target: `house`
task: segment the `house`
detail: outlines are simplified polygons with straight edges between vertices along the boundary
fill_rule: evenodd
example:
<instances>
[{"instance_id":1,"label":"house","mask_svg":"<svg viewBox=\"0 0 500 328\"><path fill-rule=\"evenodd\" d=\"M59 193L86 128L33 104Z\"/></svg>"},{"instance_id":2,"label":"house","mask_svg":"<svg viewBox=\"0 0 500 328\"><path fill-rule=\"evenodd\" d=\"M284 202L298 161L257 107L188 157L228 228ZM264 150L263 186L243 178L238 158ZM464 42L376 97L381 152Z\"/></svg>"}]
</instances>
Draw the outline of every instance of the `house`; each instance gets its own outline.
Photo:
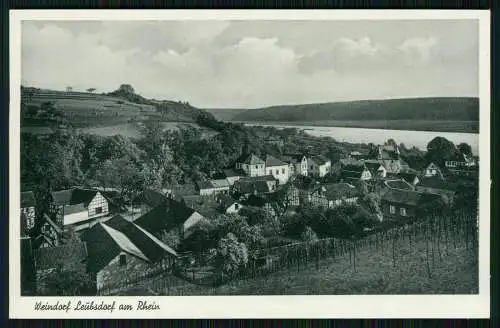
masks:
<instances>
[{"instance_id":1,"label":"house","mask_svg":"<svg viewBox=\"0 0 500 328\"><path fill-rule=\"evenodd\" d=\"M265 161L253 154L247 156L243 155L236 163L236 169L240 169L245 172L246 175L252 177L261 176L265 176Z\"/></svg>"},{"instance_id":2,"label":"house","mask_svg":"<svg viewBox=\"0 0 500 328\"><path fill-rule=\"evenodd\" d=\"M275 179L273 175L266 175L268 176L254 177L248 177L242 178L235 183L233 187L233 192L241 195L247 197L250 195L254 195L263 194L274 192L277 188L278 184L278 180Z\"/></svg>"},{"instance_id":3,"label":"house","mask_svg":"<svg viewBox=\"0 0 500 328\"><path fill-rule=\"evenodd\" d=\"M414 185L418 184L420 180L419 179L418 174L409 172L401 172L396 176L398 177L413 185Z\"/></svg>"},{"instance_id":4,"label":"house","mask_svg":"<svg viewBox=\"0 0 500 328\"><path fill-rule=\"evenodd\" d=\"M70 243L48 248L40 248L35 251L35 264L37 287L37 294L44 294L47 292L46 279L48 275L57 270L66 270L86 272L86 263L88 256L86 244L85 242L80 242L76 243ZM100 251L105 253L106 249Z\"/></svg>"},{"instance_id":5,"label":"house","mask_svg":"<svg viewBox=\"0 0 500 328\"><path fill-rule=\"evenodd\" d=\"M205 217L193 209L188 207L181 202L169 198L161 204L142 216L138 218L134 221L137 225L153 233L156 237L161 238L161 236L164 232L177 231L181 237L186 237L190 234L192 229L199 224L206 221Z\"/></svg>"},{"instance_id":6,"label":"house","mask_svg":"<svg viewBox=\"0 0 500 328\"><path fill-rule=\"evenodd\" d=\"M118 214L106 222L99 222L85 232L84 239L87 245L88 257L87 270L95 280L98 292L103 289L118 289L126 281L154 272L164 272L171 269L177 257L177 252L172 248L164 243L151 232L134 222L130 222Z\"/></svg>"},{"instance_id":7,"label":"house","mask_svg":"<svg viewBox=\"0 0 500 328\"><path fill-rule=\"evenodd\" d=\"M350 159L357 160L361 160L363 158L363 154L361 152L357 151L352 151L351 153L350 151L349 157Z\"/></svg>"},{"instance_id":8,"label":"house","mask_svg":"<svg viewBox=\"0 0 500 328\"><path fill-rule=\"evenodd\" d=\"M341 170L340 179L345 182L362 180L364 181L372 179L372 175L371 173L364 164L362 165L348 165L344 166Z\"/></svg>"},{"instance_id":9,"label":"house","mask_svg":"<svg viewBox=\"0 0 500 328\"><path fill-rule=\"evenodd\" d=\"M287 184L289 177L289 165L286 163L270 155L267 155L265 161L265 168L267 175L272 175L275 179L279 181L279 184Z\"/></svg>"},{"instance_id":10,"label":"house","mask_svg":"<svg viewBox=\"0 0 500 328\"><path fill-rule=\"evenodd\" d=\"M387 171L383 164L382 164L377 160L365 160L364 163L367 169L370 171L372 178L385 178L387 175Z\"/></svg>"},{"instance_id":11,"label":"house","mask_svg":"<svg viewBox=\"0 0 500 328\"><path fill-rule=\"evenodd\" d=\"M33 241L33 245L34 249L43 248L54 247L59 246L63 235L63 229L58 225L46 214L44 214L43 217L44 222L41 226L39 235L35 237Z\"/></svg>"},{"instance_id":12,"label":"house","mask_svg":"<svg viewBox=\"0 0 500 328\"><path fill-rule=\"evenodd\" d=\"M442 179L444 179L444 177L442 172L440 168L434 163L432 162L427 165L428 166L424 169L423 176L426 177L438 177Z\"/></svg>"},{"instance_id":13,"label":"house","mask_svg":"<svg viewBox=\"0 0 500 328\"><path fill-rule=\"evenodd\" d=\"M146 213L157 206L164 202L168 197L168 196L164 194L160 191L148 188L147 188L137 197L136 202L139 203L140 209L140 214Z\"/></svg>"},{"instance_id":14,"label":"house","mask_svg":"<svg viewBox=\"0 0 500 328\"><path fill-rule=\"evenodd\" d=\"M23 236L28 234L30 230L35 227L36 211L35 213L36 203L33 191L27 191L25 192L21 192L20 196L21 200L21 233Z\"/></svg>"},{"instance_id":15,"label":"house","mask_svg":"<svg viewBox=\"0 0 500 328\"><path fill-rule=\"evenodd\" d=\"M98 190L75 188L73 189L51 192L52 200L52 206L56 213L56 224L61 226L76 225L86 223L95 219L109 214L108 201Z\"/></svg>"},{"instance_id":16,"label":"house","mask_svg":"<svg viewBox=\"0 0 500 328\"><path fill-rule=\"evenodd\" d=\"M459 168L472 167L476 166L476 161L473 156L469 156L465 154L461 153L462 154L457 155L450 159L446 161L445 162L445 167L449 169L455 169Z\"/></svg>"},{"instance_id":17,"label":"house","mask_svg":"<svg viewBox=\"0 0 500 328\"><path fill-rule=\"evenodd\" d=\"M456 194L456 184L445 180L435 176L433 177L423 177L416 186L416 190L422 192L433 194L440 195L446 204L453 204L454 199Z\"/></svg>"},{"instance_id":18,"label":"house","mask_svg":"<svg viewBox=\"0 0 500 328\"><path fill-rule=\"evenodd\" d=\"M231 197L227 195L221 195L217 197L217 203L219 204L218 208L220 212L227 214L232 214L239 213L239 212L243 206L242 205L242 204L237 201L236 201Z\"/></svg>"},{"instance_id":19,"label":"house","mask_svg":"<svg viewBox=\"0 0 500 328\"><path fill-rule=\"evenodd\" d=\"M334 183L332 184L318 185L310 194L309 197L309 202L316 205L331 208L336 207L345 204L356 204L359 197L359 192L354 186L347 183Z\"/></svg>"},{"instance_id":20,"label":"house","mask_svg":"<svg viewBox=\"0 0 500 328\"><path fill-rule=\"evenodd\" d=\"M282 158L283 161L289 164L289 169L290 175L298 175L307 176L308 174L308 170L307 157L303 155L297 154L285 154Z\"/></svg>"},{"instance_id":21,"label":"house","mask_svg":"<svg viewBox=\"0 0 500 328\"><path fill-rule=\"evenodd\" d=\"M381 207L384 217L392 219L416 218L418 207L437 198L439 196L427 194L415 191L389 189L381 196Z\"/></svg>"},{"instance_id":22,"label":"house","mask_svg":"<svg viewBox=\"0 0 500 328\"><path fill-rule=\"evenodd\" d=\"M376 159L380 161L386 169L388 173L399 173L402 169L402 163L400 157L399 147L395 145L385 145L383 146L378 146L377 151Z\"/></svg>"},{"instance_id":23,"label":"house","mask_svg":"<svg viewBox=\"0 0 500 328\"><path fill-rule=\"evenodd\" d=\"M316 156L312 156L307 159L308 169L308 173L315 176L322 177L323 177L331 171L331 161L324 156L320 155Z\"/></svg>"},{"instance_id":24,"label":"house","mask_svg":"<svg viewBox=\"0 0 500 328\"><path fill-rule=\"evenodd\" d=\"M235 182L239 180L240 178L244 176L244 173L231 169L225 169L224 171L223 169L223 174L222 178L228 179L227 180L230 186L233 186Z\"/></svg>"},{"instance_id":25,"label":"house","mask_svg":"<svg viewBox=\"0 0 500 328\"><path fill-rule=\"evenodd\" d=\"M204 196L212 195L218 193L228 193L230 188L229 182L225 179L216 179L212 180L209 180L199 181L196 183L198 191L199 191L199 195Z\"/></svg>"}]
</instances>

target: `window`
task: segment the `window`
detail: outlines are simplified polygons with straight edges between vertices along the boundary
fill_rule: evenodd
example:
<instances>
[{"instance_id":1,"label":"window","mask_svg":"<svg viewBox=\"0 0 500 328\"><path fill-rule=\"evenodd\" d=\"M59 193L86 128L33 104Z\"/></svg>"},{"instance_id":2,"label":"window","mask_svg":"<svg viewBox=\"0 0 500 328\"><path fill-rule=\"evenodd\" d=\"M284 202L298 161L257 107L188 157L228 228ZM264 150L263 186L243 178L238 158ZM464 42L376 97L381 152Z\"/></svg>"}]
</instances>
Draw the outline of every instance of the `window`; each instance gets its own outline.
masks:
<instances>
[{"instance_id":1,"label":"window","mask_svg":"<svg viewBox=\"0 0 500 328\"><path fill-rule=\"evenodd\" d=\"M392 205L390 205L390 212L391 214L395 214L396 212L396 207Z\"/></svg>"},{"instance_id":2,"label":"window","mask_svg":"<svg viewBox=\"0 0 500 328\"><path fill-rule=\"evenodd\" d=\"M258 165L255 165L255 168L258 169Z\"/></svg>"},{"instance_id":3,"label":"window","mask_svg":"<svg viewBox=\"0 0 500 328\"><path fill-rule=\"evenodd\" d=\"M312 164L310 167L311 171L313 168Z\"/></svg>"},{"instance_id":4,"label":"window","mask_svg":"<svg viewBox=\"0 0 500 328\"><path fill-rule=\"evenodd\" d=\"M120 267L121 266L125 266L126 264L126 256L125 254L121 254L119 260Z\"/></svg>"},{"instance_id":5,"label":"window","mask_svg":"<svg viewBox=\"0 0 500 328\"><path fill-rule=\"evenodd\" d=\"M102 207L96 207L95 209L95 213L98 214L102 213L103 211Z\"/></svg>"},{"instance_id":6,"label":"window","mask_svg":"<svg viewBox=\"0 0 500 328\"><path fill-rule=\"evenodd\" d=\"M272 175L272 170L269 170L268 173L270 175Z\"/></svg>"},{"instance_id":7,"label":"window","mask_svg":"<svg viewBox=\"0 0 500 328\"><path fill-rule=\"evenodd\" d=\"M400 208L400 215L402 216L406 216L407 215L406 210L405 208Z\"/></svg>"},{"instance_id":8,"label":"window","mask_svg":"<svg viewBox=\"0 0 500 328\"><path fill-rule=\"evenodd\" d=\"M282 174L285 174L285 169L282 169Z\"/></svg>"},{"instance_id":9,"label":"window","mask_svg":"<svg viewBox=\"0 0 500 328\"><path fill-rule=\"evenodd\" d=\"M238 210L239 209L239 205L240 204L236 203L233 205L235 206L235 210Z\"/></svg>"},{"instance_id":10,"label":"window","mask_svg":"<svg viewBox=\"0 0 500 328\"><path fill-rule=\"evenodd\" d=\"M275 174L278 175L279 175L279 170L275 170Z\"/></svg>"}]
</instances>

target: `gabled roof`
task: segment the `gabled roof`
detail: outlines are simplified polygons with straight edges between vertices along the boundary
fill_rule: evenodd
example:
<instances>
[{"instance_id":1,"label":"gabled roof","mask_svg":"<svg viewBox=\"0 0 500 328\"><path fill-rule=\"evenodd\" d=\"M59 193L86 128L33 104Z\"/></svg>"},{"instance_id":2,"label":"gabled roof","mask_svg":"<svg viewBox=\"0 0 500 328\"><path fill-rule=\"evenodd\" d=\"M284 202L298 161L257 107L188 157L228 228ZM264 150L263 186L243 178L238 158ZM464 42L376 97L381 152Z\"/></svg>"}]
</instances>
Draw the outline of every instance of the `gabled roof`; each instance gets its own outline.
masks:
<instances>
[{"instance_id":1,"label":"gabled roof","mask_svg":"<svg viewBox=\"0 0 500 328\"><path fill-rule=\"evenodd\" d=\"M418 178L418 174L414 173L406 172L401 172L397 174L397 176L406 181L410 183L414 183L412 182L416 179L414 178Z\"/></svg>"},{"instance_id":2,"label":"gabled roof","mask_svg":"<svg viewBox=\"0 0 500 328\"><path fill-rule=\"evenodd\" d=\"M73 205L83 203L86 208L90 203L97 193L99 191L88 189L75 188L71 189L51 192L54 203L61 205Z\"/></svg>"},{"instance_id":3,"label":"gabled roof","mask_svg":"<svg viewBox=\"0 0 500 328\"><path fill-rule=\"evenodd\" d=\"M282 159L284 162L296 164L302 162L302 161L305 156L300 154L286 154L282 156Z\"/></svg>"},{"instance_id":4,"label":"gabled roof","mask_svg":"<svg viewBox=\"0 0 500 328\"><path fill-rule=\"evenodd\" d=\"M147 188L149 189L144 190L139 198L140 201L152 207L155 207L159 205L164 201L165 201L167 197L159 191L151 189Z\"/></svg>"},{"instance_id":5,"label":"gabled roof","mask_svg":"<svg viewBox=\"0 0 500 328\"><path fill-rule=\"evenodd\" d=\"M81 263L87 259L87 251L86 246L84 242L67 244L53 247L43 247L38 249L35 256L36 260L36 270L43 270L56 268L60 265L64 266L73 263Z\"/></svg>"},{"instance_id":6,"label":"gabled roof","mask_svg":"<svg viewBox=\"0 0 500 328\"><path fill-rule=\"evenodd\" d=\"M254 192L261 193L267 193L271 191L269 186L267 182L263 180L249 181L241 181L241 179L235 183L240 193L247 194L253 194Z\"/></svg>"},{"instance_id":7,"label":"gabled roof","mask_svg":"<svg viewBox=\"0 0 500 328\"><path fill-rule=\"evenodd\" d=\"M248 176L240 178L237 182L249 182L264 181L275 182L276 180L273 175L263 175L265 176L260 176L250 177Z\"/></svg>"},{"instance_id":8,"label":"gabled roof","mask_svg":"<svg viewBox=\"0 0 500 328\"><path fill-rule=\"evenodd\" d=\"M240 163L252 165L257 164L265 164L265 162L254 154L252 154L248 156L244 156L240 157Z\"/></svg>"},{"instance_id":9,"label":"gabled roof","mask_svg":"<svg viewBox=\"0 0 500 328\"><path fill-rule=\"evenodd\" d=\"M147 259L154 262L162 257L163 257L165 251L175 256L176 252L172 248L160 241L150 233L136 224L125 219L121 216L117 215L104 223L105 225L122 233L145 255Z\"/></svg>"},{"instance_id":10,"label":"gabled roof","mask_svg":"<svg viewBox=\"0 0 500 328\"><path fill-rule=\"evenodd\" d=\"M207 180L201 180L196 182L197 187L201 190L204 189L213 189L214 187L214 186L211 181Z\"/></svg>"},{"instance_id":11,"label":"gabled roof","mask_svg":"<svg viewBox=\"0 0 500 328\"><path fill-rule=\"evenodd\" d=\"M266 167L270 167L281 166L287 165L288 164L270 155L267 155L266 158L265 163Z\"/></svg>"},{"instance_id":12,"label":"gabled roof","mask_svg":"<svg viewBox=\"0 0 500 328\"><path fill-rule=\"evenodd\" d=\"M229 188L229 183L227 179L215 179L210 181L214 188Z\"/></svg>"},{"instance_id":13,"label":"gabled roof","mask_svg":"<svg viewBox=\"0 0 500 328\"><path fill-rule=\"evenodd\" d=\"M83 203L78 203L80 204L69 205L65 205L64 208L64 215L67 215L76 213L85 212L87 211Z\"/></svg>"},{"instance_id":14,"label":"gabled roof","mask_svg":"<svg viewBox=\"0 0 500 328\"><path fill-rule=\"evenodd\" d=\"M352 159L340 159L339 161L342 167L343 166L362 166L364 165L364 161Z\"/></svg>"},{"instance_id":15,"label":"gabled roof","mask_svg":"<svg viewBox=\"0 0 500 328\"><path fill-rule=\"evenodd\" d=\"M456 189L456 184L447 181L438 177L422 177L417 185L418 186L427 187L437 189L448 190L452 191Z\"/></svg>"},{"instance_id":16,"label":"gabled roof","mask_svg":"<svg viewBox=\"0 0 500 328\"><path fill-rule=\"evenodd\" d=\"M347 197L354 197L358 195L357 189L353 186L347 183L331 183L333 184L328 184L317 187L316 190L321 192L328 200L335 200Z\"/></svg>"},{"instance_id":17,"label":"gabled roof","mask_svg":"<svg viewBox=\"0 0 500 328\"><path fill-rule=\"evenodd\" d=\"M33 207L36 206L36 202L35 200L34 193L31 191L27 191L25 192L21 192L21 208L29 207Z\"/></svg>"},{"instance_id":18,"label":"gabled roof","mask_svg":"<svg viewBox=\"0 0 500 328\"><path fill-rule=\"evenodd\" d=\"M231 177L237 177L242 176L245 174L242 172L237 171L239 170L230 169L227 169L223 170L223 171L226 178Z\"/></svg>"},{"instance_id":19,"label":"gabled roof","mask_svg":"<svg viewBox=\"0 0 500 328\"><path fill-rule=\"evenodd\" d=\"M372 173L375 173L380 170L385 170L385 167L381 164L377 162L376 163L372 162L369 162L365 163L366 168Z\"/></svg>"},{"instance_id":20,"label":"gabled roof","mask_svg":"<svg viewBox=\"0 0 500 328\"><path fill-rule=\"evenodd\" d=\"M417 206L420 202L421 198L423 194L418 192L412 191L408 191L392 189L389 189L382 197L381 199L388 202L413 206Z\"/></svg>"},{"instance_id":21,"label":"gabled roof","mask_svg":"<svg viewBox=\"0 0 500 328\"><path fill-rule=\"evenodd\" d=\"M167 199L166 201L140 217L133 222L139 226L157 235L163 230L170 230L182 226L184 223L195 211L183 204L173 199Z\"/></svg>"},{"instance_id":22,"label":"gabled roof","mask_svg":"<svg viewBox=\"0 0 500 328\"><path fill-rule=\"evenodd\" d=\"M365 165L360 166L358 165L347 165L342 168L342 171L346 171L355 172L360 174L367 169Z\"/></svg>"},{"instance_id":23,"label":"gabled roof","mask_svg":"<svg viewBox=\"0 0 500 328\"><path fill-rule=\"evenodd\" d=\"M220 205L219 206L219 207L225 210L235 203L239 203L230 196L228 195L221 195L217 197L217 200Z\"/></svg>"},{"instance_id":24,"label":"gabled roof","mask_svg":"<svg viewBox=\"0 0 500 328\"><path fill-rule=\"evenodd\" d=\"M100 222L92 227L84 233L84 238L87 244L88 256L88 270L95 273L102 269L113 259L122 252L125 252L148 262L154 262L160 259L166 252L177 257L177 252L162 242L151 233L134 222L129 221L118 215L105 222Z\"/></svg>"}]
</instances>

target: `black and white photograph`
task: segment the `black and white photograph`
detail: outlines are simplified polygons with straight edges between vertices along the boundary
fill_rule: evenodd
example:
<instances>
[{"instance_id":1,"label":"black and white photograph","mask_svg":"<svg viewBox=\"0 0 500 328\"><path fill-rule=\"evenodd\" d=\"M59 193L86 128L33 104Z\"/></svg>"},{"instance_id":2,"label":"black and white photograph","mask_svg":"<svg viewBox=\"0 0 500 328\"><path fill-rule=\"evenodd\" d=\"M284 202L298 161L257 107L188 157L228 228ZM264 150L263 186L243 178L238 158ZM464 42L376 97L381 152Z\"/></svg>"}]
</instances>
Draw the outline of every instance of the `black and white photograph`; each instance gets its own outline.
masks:
<instances>
[{"instance_id":1,"label":"black and white photograph","mask_svg":"<svg viewBox=\"0 0 500 328\"><path fill-rule=\"evenodd\" d=\"M19 22L19 83L16 87L18 156L16 200L16 216L10 215L11 246L19 250L15 259L20 297L97 297L111 297L226 296L274 296L479 295L488 291L479 276L489 276L488 249L489 237L489 191L480 198L480 187L489 177L489 140L482 126L489 126L489 107L484 107L481 71L483 57L479 18L432 18L344 19L279 19L236 16L214 19L155 18L106 20L103 15L82 19L61 19L55 15Z\"/></svg>"}]
</instances>

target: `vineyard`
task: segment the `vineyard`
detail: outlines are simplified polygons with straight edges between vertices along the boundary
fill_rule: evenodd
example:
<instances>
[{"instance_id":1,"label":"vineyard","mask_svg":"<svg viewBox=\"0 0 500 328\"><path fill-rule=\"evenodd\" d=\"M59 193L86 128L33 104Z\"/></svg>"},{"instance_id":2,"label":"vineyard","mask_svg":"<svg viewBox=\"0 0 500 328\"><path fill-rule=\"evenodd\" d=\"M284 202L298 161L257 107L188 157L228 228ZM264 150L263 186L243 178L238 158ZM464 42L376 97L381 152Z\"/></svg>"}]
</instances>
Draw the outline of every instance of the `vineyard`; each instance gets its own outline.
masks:
<instances>
[{"instance_id":1,"label":"vineyard","mask_svg":"<svg viewBox=\"0 0 500 328\"><path fill-rule=\"evenodd\" d=\"M244 295L265 294L269 295L318 294L467 294L478 293L478 255L477 218L473 215L459 214L445 217L430 217L417 223L401 225L385 231L380 231L360 239L352 240L329 238L310 243L298 243L260 250L250 255L251 259L246 267L232 277L222 277L210 271L196 272L186 273L177 277L168 272L136 278L102 290L100 294L115 294L128 295L138 293L160 295Z\"/></svg>"}]
</instances>

